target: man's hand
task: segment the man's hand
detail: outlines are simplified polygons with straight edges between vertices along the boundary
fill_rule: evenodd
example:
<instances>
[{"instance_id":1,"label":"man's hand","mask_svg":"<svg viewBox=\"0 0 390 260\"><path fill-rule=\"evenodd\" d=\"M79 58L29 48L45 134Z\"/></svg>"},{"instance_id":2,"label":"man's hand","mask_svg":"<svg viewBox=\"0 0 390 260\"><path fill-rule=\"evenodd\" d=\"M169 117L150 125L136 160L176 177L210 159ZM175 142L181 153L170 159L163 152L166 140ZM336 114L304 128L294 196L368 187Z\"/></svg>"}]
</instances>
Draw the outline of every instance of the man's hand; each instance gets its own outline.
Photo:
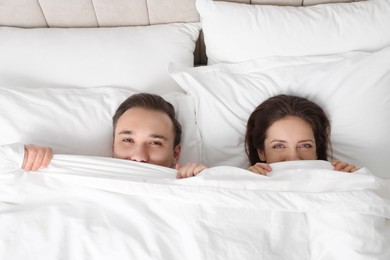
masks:
<instances>
[{"instance_id":1,"label":"man's hand","mask_svg":"<svg viewBox=\"0 0 390 260\"><path fill-rule=\"evenodd\" d=\"M184 165L182 165L176 164L175 169L179 171L178 172L176 178L178 179L196 176L198 174L203 170L207 168L205 165L198 163L188 163Z\"/></svg>"},{"instance_id":2,"label":"man's hand","mask_svg":"<svg viewBox=\"0 0 390 260\"><path fill-rule=\"evenodd\" d=\"M49 165L53 156L52 148L48 147L41 147L31 144L24 146L24 158L22 166L23 171L36 171Z\"/></svg>"}]
</instances>

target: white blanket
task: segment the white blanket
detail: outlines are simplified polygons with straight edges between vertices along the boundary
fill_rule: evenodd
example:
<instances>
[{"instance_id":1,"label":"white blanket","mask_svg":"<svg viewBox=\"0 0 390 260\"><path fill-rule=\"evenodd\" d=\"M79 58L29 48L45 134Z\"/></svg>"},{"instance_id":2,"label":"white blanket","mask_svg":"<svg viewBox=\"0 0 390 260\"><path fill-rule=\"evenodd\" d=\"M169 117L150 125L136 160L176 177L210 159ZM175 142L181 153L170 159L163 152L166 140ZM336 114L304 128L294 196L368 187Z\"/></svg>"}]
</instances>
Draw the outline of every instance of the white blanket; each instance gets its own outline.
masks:
<instances>
[{"instance_id":1,"label":"white blanket","mask_svg":"<svg viewBox=\"0 0 390 260\"><path fill-rule=\"evenodd\" d=\"M157 166L109 158L66 155L55 155L50 166L38 172L24 173L20 168L23 150L19 145L0 148L0 259L21 260L34 259L94 259L168 259L213 259L287 259L292 260L319 259L390 260L390 205L385 182L371 174L364 168L353 174L328 170L329 164L324 161L275 163L273 172L267 177L253 174L245 170L232 167L216 167L205 170L197 177L179 180L175 179L175 170Z\"/></svg>"}]
</instances>

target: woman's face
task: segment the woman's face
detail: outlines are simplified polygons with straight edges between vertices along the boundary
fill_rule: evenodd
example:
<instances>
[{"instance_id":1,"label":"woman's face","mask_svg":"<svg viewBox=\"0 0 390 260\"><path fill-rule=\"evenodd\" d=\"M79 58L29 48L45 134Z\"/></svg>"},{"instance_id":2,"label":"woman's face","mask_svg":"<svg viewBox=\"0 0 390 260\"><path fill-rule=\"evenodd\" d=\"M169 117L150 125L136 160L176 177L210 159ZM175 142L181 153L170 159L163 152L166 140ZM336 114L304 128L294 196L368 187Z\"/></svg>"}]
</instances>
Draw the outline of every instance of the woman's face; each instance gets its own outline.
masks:
<instances>
[{"instance_id":1,"label":"woman's face","mask_svg":"<svg viewBox=\"0 0 390 260\"><path fill-rule=\"evenodd\" d=\"M258 149L257 151L260 159L268 163L296 160L317 160L316 145L313 130L310 124L298 117L294 116L288 116L273 123L268 129L266 133L266 137L264 143L264 151Z\"/></svg>"}]
</instances>

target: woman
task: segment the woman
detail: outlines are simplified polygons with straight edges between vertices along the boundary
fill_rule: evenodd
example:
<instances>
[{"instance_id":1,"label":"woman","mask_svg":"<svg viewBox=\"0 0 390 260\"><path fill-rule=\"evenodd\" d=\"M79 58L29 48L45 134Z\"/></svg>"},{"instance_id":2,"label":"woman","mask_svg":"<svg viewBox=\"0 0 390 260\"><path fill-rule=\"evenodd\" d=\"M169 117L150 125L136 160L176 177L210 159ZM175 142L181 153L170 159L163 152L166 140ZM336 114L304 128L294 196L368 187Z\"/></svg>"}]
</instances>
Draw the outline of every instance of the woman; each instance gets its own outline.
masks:
<instances>
[{"instance_id":1,"label":"woman","mask_svg":"<svg viewBox=\"0 0 390 260\"><path fill-rule=\"evenodd\" d=\"M281 94L270 98L261 103L252 113L249 118L247 123L246 138L246 152L250 161L251 165L248 170L258 174L265 175L272 170L270 163L285 161L300 160L327 160L327 151L331 151L330 138L330 122L323 109L315 103L304 98L290 95ZM205 165L197 163L187 163L178 170L177 178L182 178L195 176L207 167ZM342 162L338 160L333 160L332 164L335 170L347 172L353 172L357 170L355 165Z\"/></svg>"},{"instance_id":2,"label":"woman","mask_svg":"<svg viewBox=\"0 0 390 260\"><path fill-rule=\"evenodd\" d=\"M313 102L301 97L281 94L270 98L262 103L253 111L248 120L246 134L246 152L252 166L248 169L252 172L265 175L272 170L269 164L276 162L296 160L327 160L327 153L330 148L330 123L328 118L322 108ZM335 160L331 163L336 171L353 172L358 169L353 165Z\"/></svg>"}]
</instances>

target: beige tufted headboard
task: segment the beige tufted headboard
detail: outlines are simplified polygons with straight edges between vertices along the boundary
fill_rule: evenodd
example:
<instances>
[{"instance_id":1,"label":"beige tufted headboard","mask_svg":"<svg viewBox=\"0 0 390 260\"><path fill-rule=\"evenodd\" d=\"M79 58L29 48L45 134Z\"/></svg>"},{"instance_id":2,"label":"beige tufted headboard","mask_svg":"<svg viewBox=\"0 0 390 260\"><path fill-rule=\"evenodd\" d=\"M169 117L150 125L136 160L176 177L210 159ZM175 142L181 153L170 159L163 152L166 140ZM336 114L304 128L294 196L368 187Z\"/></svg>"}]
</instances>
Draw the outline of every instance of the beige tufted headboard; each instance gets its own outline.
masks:
<instances>
[{"instance_id":1,"label":"beige tufted headboard","mask_svg":"<svg viewBox=\"0 0 390 260\"><path fill-rule=\"evenodd\" d=\"M27 28L50 27L107 27L126 26L147 25L177 22L194 22L199 21L199 16L195 7L195 0L0 0L0 26L11 26ZM312 5L321 3L342 2L352 2L355 0L228 0L231 2L236 2L254 4L269 4L299 6ZM195 64L206 64L205 48L201 37L195 53Z\"/></svg>"}]
</instances>

